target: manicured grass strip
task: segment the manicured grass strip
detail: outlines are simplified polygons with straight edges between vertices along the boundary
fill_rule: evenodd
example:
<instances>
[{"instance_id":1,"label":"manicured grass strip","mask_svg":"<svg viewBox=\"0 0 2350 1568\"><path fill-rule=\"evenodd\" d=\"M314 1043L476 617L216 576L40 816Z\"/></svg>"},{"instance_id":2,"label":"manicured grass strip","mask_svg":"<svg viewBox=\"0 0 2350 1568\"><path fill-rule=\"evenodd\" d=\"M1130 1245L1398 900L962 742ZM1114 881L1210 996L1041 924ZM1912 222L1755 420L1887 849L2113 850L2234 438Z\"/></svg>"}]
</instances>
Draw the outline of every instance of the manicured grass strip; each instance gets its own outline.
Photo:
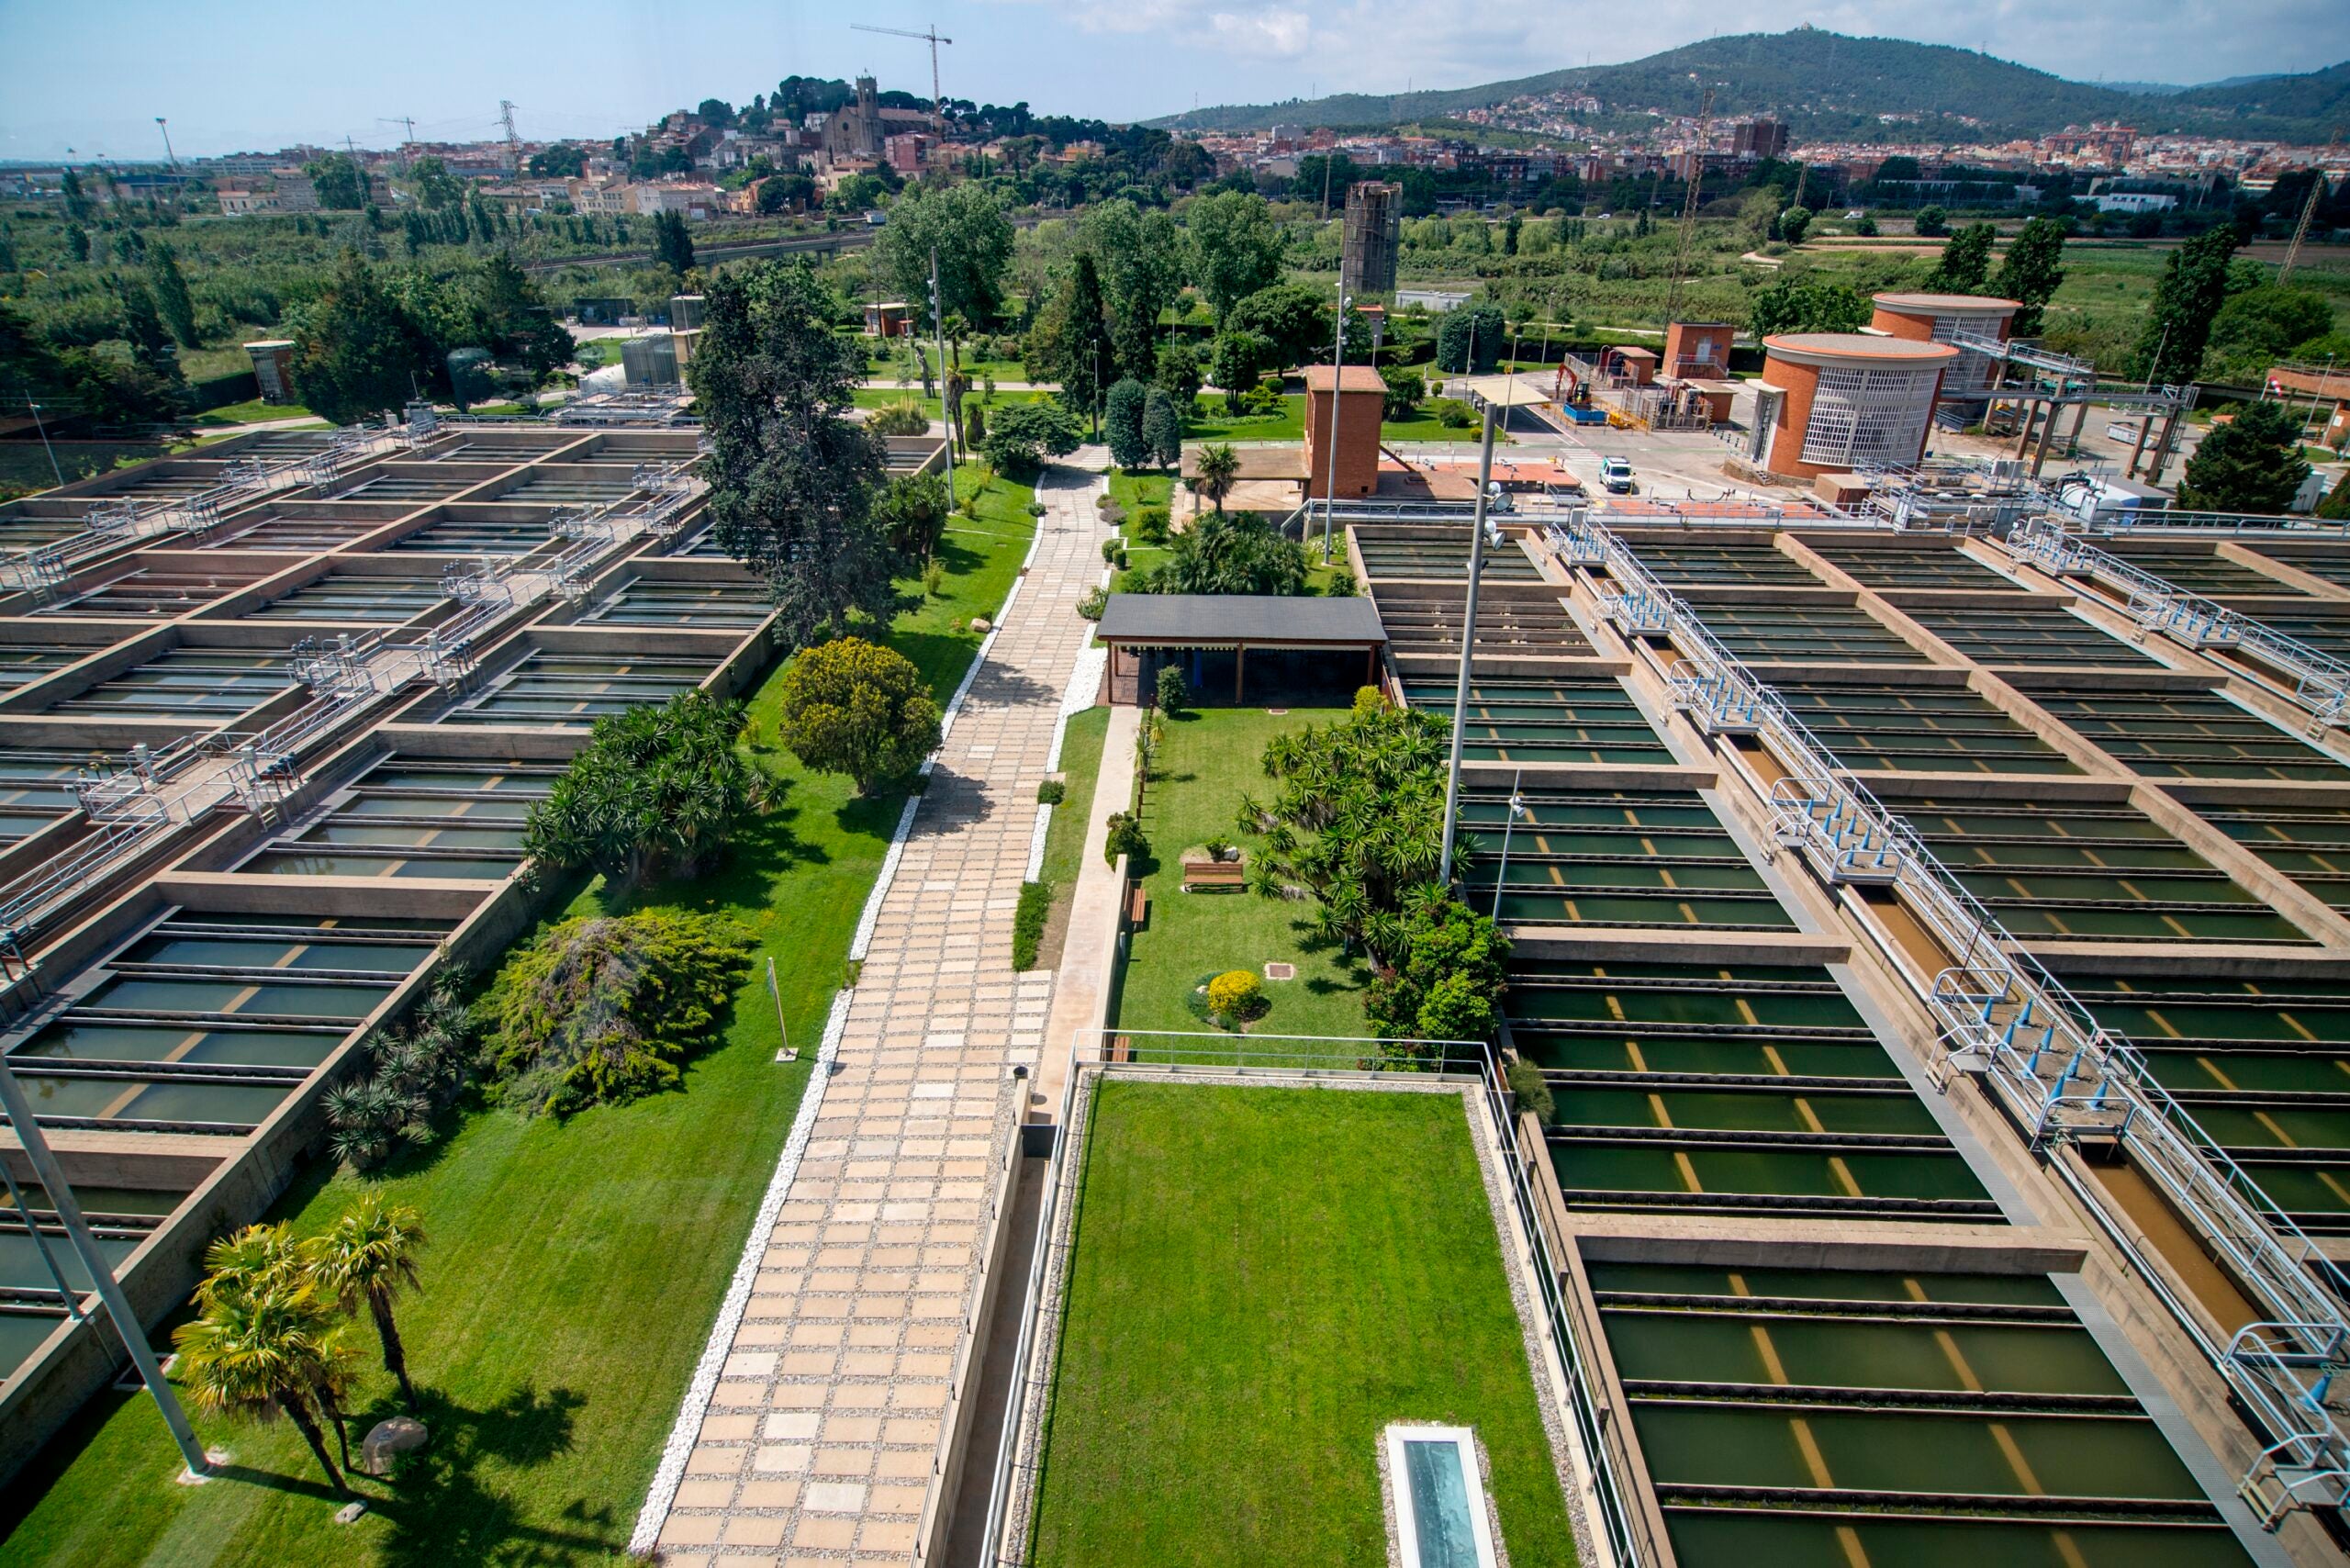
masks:
<instances>
[{"instance_id":1,"label":"manicured grass strip","mask_svg":"<svg viewBox=\"0 0 2350 1568\"><path fill-rule=\"evenodd\" d=\"M1082 866L1083 846L1105 741L1110 710L1100 706L1070 716L1065 728L1060 759L1065 781L1064 800L1055 807L1047 827L1041 878L1052 889L1051 912L1039 940L1038 963L1058 969L1064 953L1068 922Z\"/></svg>"},{"instance_id":2,"label":"manicured grass strip","mask_svg":"<svg viewBox=\"0 0 2350 1568\"><path fill-rule=\"evenodd\" d=\"M1236 1563L1382 1563L1386 1553L1375 1443L1386 1424L1399 1420L1473 1426L1491 1456L1495 1500L1510 1560L1520 1568L1571 1564L1576 1558L1462 1105L1454 1095L1111 1082L1099 1089L1084 1155L1083 1186L1040 1486L1036 1561L1049 1568L1152 1568Z\"/></svg>"},{"instance_id":3,"label":"manicured grass strip","mask_svg":"<svg viewBox=\"0 0 2350 1568\"><path fill-rule=\"evenodd\" d=\"M171 1484L176 1457L151 1404L142 1395L100 1394L0 1498L0 1563L83 1565L616 1563L797 1108L858 917L900 814L901 798L856 799L848 780L809 773L774 744L780 668L752 697L744 743L788 784L782 807L744 834L723 869L621 899L595 880L547 917L643 907L729 912L759 943L720 1044L693 1060L684 1091L587 1113L565 1124L480 1109L462 1115L444 1138L367 1182L313 1164L272 1212L306 1233L325 1227L364 1186L419 1208L431 1237L422 1293L401 1306L399 1319L433 1438L424 1457L388 1483L353 1477L371 1511L354 1527L339 1527L307 1450L291 1428L199 1417L200 1435L235 1454L235 1474L199 1489ZM980 499L980 519L998 537L946 546L946 593L901 616L886 639L922 668L943 705L981 638L951 623L1001 610L1034 530L1027 488L991 481ZM352 1440L396 1405L370 1350ZM778 1023L764 978L772 956L798 1064L776 1064Z\"/></svg>"},{"instance_id":4,"label":"manicured grass strip","mask_svg":"<svg viewBox=\"0 0 2350 1568\"><path fill-rule=\"evenodd\" d=\"M1124 1029L1193 1031L1208 1027L1191 1013L1185 999L1203 976L1239 968L1261 973L1269 959L1294 963L1297 979L1266 983L1270 1011L1250 1027L1252 1033L1360 1037L1370 1033L1360 1001L1369 973L1361 961L1312 937L1310 902L1267 899L1248 890L1181 892L1181 851L1218 836L1239 844L1253 857L1259 845L1237 831L1236 813L1243 793L1266 799L1274 790L1260 769L1263 748L1278 734L1345 717L1339 711L1295 710L1278 717L1261 710L1203 709L1168 722L1157 775L1147 791L1142 823L1153 855L1139 869L1151 901L1148 922L1132 936L1114 1023ZM1293 1052L1312 1047L1286 1042L1271 1048Z\"/></svg>"},{"instance_id":5,"label":"manicured grass strip","mask_svg":"<svg viewBox=\"0 0 2350 1568\"><path fill-rule=\"evenodd\" d=\"M1022 885L1015 912L1012 945L1012 969L1023 973L1036 967L1039 946L1054 902L1054 886L1046 881L1028 881Z\"/></svg>"}]
</instances>

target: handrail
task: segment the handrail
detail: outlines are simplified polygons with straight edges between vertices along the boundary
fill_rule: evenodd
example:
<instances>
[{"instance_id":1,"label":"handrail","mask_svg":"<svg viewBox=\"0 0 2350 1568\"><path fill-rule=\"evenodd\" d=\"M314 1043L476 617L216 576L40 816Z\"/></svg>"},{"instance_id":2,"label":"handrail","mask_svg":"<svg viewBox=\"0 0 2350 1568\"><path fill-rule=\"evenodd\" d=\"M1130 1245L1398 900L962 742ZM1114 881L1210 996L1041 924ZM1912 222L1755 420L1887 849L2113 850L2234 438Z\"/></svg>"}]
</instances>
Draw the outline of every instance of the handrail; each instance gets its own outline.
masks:
<instances>
[{"instance_id":1,"label":"handrail","mask_svg":"<svg viewBox=\"0 0 2350 1568\"><path fill-rule=\"evenodd\" d=\"M1674 699L1706 731L1762 735L1788 771L1769 791L1775 836L1799 847L1823 882L1888 882L1952 960L1922 990L1947 1051L1946 1067L1982 1074L2041 1155L2055 1143L2089 1137L2127 1144L2139 1168L2205 1238L2265 1316L2224 1349L2211 1344L2183 1303L2165 1297L2276 1446L2298 1462L2254 1469L2243 1484L2272 1529L2293 1506L2350 1505L2350 1431L2325 1401L2333 1376L2350 1368L2350 1328L2341 1308L2350 1284L2315 1243L2146 1071L2139 1053L2107 1029L1938 861L1904 819L1885 808L1768 687L1715 639L1695 611L1656 581L1624 542L1584 518L1551 536L1581 564L1595 557L1613 583L1598 589L1603 609L1620 624L1669 637L1684 655L1667 671ZM2126 1216L2108 1216L2117 1238L2130 1234ZM2115 1201L2099 1193L2087 1194L2099 1207Z\"/></svg>"},{"instance_id":2,"label":"handrail","mask_svg":"<svg viewBox=\"0 0 2350 1568\"><path fill-rule=\"evenodd\" d=\"M2122 557L2091 544L2055 517L2042 516L2020 523L2001 543L2008 552L2056 576L2085 576L2106 584L2128 597L2125 610L2142 628L2159 633L2191 649L2234 648L2253 655L2292 683L2291 698L2322 726L2341 724L2350 713L2350 663L2267 626L2258 620L2175 585Z\"/></svg>"}]
</instances>

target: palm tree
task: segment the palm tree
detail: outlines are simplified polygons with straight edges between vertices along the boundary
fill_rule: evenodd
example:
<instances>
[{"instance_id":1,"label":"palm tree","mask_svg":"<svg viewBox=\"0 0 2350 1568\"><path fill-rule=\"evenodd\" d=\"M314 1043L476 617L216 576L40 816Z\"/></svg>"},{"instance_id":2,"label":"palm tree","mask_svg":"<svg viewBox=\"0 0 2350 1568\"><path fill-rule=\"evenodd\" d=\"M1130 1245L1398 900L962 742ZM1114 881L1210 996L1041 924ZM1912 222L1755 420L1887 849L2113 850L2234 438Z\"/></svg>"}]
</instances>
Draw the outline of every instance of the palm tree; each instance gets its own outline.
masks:
<instances>
[{"instance_id":1,"label":"palm tree","mask_svg":"<svg viewBox=\"0 0 2350 1568\"><path fill-rule=\"evenodd\" d=\"M1229 443L1216 443L1202 447L1196 465L1193 488L1211 501L1218 516L1222 516L1224 501L1237 483L1239 465L1236 450Z\"/></svg>"},{"instance_id":2,"label":"palm tree","mask_svg":"<svg viewBox=\"0 0 2350 1568\"><path fill-rule=\"evenodd\" d=\"M228 1288L205 1305L202 1315L174 1331L179 1374L199 1408L263 1417L274 1411L286 1416L301 1432L337 1495L348 1498L350 1490L328 1449L309 1398L322 1359L322 1345L330 1333L326 1313L312 1286L266 1276L253 1289Z\"/></svg>"},{"instance_id":3,"label":"palm tree","mask_svg":"<svg viewBox=\"0 0 2350 1568\"><path fill-rule=\"evenodd\" d=\"M393 1314L393 1298L401 1290L418 1285L417 1260L427 1241L418 1213L408 1205L385 1204L375 1193L365 1194L326 1232L308 1244L308 1277L350 1310L364 1300L381 1340L385 1368L397 1379L408 1409L416 1410L419 1401L408 1371L403 1346Z\"/></svg>"},{"instance_id":4,"label":"palm tree","mask_svg":"<svg viewBox=\"0 0 2350 1568\"><path fill-rule=\"evenodd\" d=\"M263 1293L275 1286L300 1284L304 1267L300 1248L293 1238L290 1226L283 1222L274 1225L252 1224L212 1244L206 1253L207 1275L195 1292L198 1308L207 1310L224 1301Z\"/></svg>"}]
</instances>

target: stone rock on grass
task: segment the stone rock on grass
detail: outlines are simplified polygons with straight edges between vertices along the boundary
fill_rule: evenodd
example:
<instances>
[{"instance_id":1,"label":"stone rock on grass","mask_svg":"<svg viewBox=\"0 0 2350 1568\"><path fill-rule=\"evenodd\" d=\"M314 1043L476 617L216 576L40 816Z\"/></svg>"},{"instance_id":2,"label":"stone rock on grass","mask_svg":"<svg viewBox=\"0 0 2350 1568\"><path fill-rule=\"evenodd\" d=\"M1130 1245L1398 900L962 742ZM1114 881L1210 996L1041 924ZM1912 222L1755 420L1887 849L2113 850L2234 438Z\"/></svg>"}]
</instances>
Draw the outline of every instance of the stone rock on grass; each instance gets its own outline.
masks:
<instances>
[{"instance_id":1,"label":"stone rock on grass","mask_svg":"<svg viewBox=\"0 0 2350 1568\"><path fill-rule=\"evenodd\" d=\"M429 1440L429 1433L423 1423L407 1416L396 1416L380 1422L370 1430L364 1440L358 1468L366 1473L379 1476L389 1473L395 1456L423 1448Z\"/></svg>"}]
</instances>

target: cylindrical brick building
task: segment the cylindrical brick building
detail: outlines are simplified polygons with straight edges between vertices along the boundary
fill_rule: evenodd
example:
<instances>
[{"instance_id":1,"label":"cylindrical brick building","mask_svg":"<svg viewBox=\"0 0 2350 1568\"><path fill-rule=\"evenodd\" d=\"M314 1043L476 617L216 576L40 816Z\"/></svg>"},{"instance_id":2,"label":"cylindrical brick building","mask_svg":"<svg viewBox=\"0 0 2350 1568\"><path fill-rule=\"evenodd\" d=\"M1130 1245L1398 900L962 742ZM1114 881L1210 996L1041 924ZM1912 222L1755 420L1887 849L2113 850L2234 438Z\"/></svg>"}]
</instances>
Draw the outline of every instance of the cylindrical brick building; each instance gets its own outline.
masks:
<instances>
[{"instance_id":1,"label":"cylindrical brick building","mask_svg":"<svg viewBox=\"0 0 2350 1568\"><path fill-rule=\"evenodd\" d=\"M1919 462L1942 374L1960 352L1943 344L1873 334L1810 333L1766 337L1763 386L1781 394L1764 465L1771 472L1806 478L1861 467L1903 467Z\"/></svg>"},{"instance_id":2,"label":"cylindrical brick building","mask_svg":"<svg viewBox=\"0 0 2350 1568\"><path fill-rule=\"evenodd\" d=\"M1882 293L1873 297L1872 330L1903 340L1948 343L1956 333L2005 342L2010 337L2018 301L1995 297L1919 293ZM1971 424L1982 419L1986 400L1982 396L1994 383L1998 362L1987 354L1964 351L1946 370L1942 380L1941 417L1943 424Z\"/></svg>"}]
</instances>

